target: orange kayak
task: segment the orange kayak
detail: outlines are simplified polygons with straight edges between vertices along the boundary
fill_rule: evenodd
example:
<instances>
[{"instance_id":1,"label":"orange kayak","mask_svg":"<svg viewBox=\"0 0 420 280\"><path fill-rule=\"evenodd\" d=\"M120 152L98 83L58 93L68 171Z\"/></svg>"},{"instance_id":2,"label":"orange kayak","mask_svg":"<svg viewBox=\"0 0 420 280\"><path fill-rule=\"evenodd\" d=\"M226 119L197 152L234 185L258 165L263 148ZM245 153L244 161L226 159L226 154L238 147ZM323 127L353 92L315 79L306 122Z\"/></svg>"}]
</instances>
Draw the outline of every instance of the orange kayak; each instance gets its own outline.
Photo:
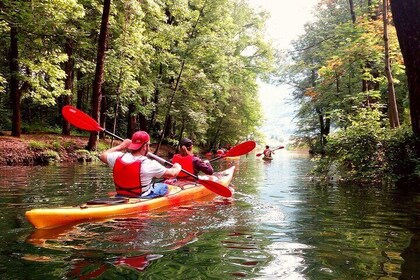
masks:
<instances>
[{"instance_id":1,"label":"orange kayak","mask_svg":"<svg viewBox=\"0 0 420 280\"><path fill-rule=\"evenodd\" d=\"M53 208L42 208L29 210L25 214L26 218L34 227L39 229L44 228L53 228L69 224L92 220L101 220L118 216L128 215L160 208L179 205L184 202L215 194L205 187L197 183L192 183L181 187L173 185L169 185L169 193L162 197L150 199L132 198L119 198L103 199L104 203L99 199L76 206ZM221 172L217 172L212 176L207 176L211 179L222 185L228 187L233 177L235 167L233 166Z\"/></svg>"}]
</instances>

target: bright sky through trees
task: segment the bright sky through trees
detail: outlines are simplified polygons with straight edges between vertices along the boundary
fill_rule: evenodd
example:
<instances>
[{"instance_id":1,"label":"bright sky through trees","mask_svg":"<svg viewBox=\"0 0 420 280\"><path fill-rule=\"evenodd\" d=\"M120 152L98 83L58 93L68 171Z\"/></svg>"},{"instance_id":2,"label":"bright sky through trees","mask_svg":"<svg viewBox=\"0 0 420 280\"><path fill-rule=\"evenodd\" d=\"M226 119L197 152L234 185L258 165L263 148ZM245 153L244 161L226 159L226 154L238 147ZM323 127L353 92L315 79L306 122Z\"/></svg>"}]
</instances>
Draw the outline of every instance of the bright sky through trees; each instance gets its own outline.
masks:
<instances>
[{"instance_id":1,"label":"bright sky through trees","mask_svg":"<svg viewBox=\"0 0 420 280\"><path fill-rule=\"evenodd\" d=\"M274 46L278 49L285 49L289 47L292 40L296 39L303 31L303 25L311 20L311 13L318 0L248 0L249 3L258 10L259 9L269 12L271 16L267 23L267 35L273 42ZM293 120L295 108L289 102L291 89L286 86L276 86L260 83L260 97L266 119L261 130L266 136L268 145L277 146L280 144L286 144L290 135L294 131Z\"/></svg>"},{"instance_id":2,"label":"bright sky through trees","mask_svg":"<svg viewBox=\"0 0 420 280\"><path fill-rule=\"evenodd\" d=\"M259 9L264 10L269 12L271 16L267 23L267 32L269 36L274 42L277 48L287 48L292 40L296 38L299 34L303 32L303 27L305 23L311 20L311 12L318 0L294 0L290 1L286 0L248 0L249 3L258 10Z\"/></svg>"}]
</instances>

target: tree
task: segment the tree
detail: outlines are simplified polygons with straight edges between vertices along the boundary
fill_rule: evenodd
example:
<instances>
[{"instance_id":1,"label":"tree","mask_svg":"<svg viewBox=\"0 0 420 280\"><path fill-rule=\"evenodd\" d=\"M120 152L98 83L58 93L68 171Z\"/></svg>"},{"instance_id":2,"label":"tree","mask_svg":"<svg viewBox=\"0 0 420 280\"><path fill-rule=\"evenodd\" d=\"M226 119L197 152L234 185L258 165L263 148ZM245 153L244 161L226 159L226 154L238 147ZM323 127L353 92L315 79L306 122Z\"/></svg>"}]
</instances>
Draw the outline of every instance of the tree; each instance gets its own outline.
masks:
<instances>
[{"instance_id":1,"label":"tree","mask_svg":"<svg viewBox=\"0 0 420 280\"><path fill-rule=\"evenodd\" d=\"M68 56L62 51L61 35L69 18L78 18L81 14L81 7L75 0L62 6L62 1L56 0L34 4L34 3L22 0L18 1L5 0L0 3L2 15L0 19L1 23L0 34L1 41L5 42L6 38L11 43L7 44L9 51L7 55L9 63L8 73L2 72L0 77L8 77L10 102L12 110L12 135L19 137L21 133L21 125L22 119L21 112L26 113L21 107L23 101L35 106L54 106L58 96L70 93L64 89L65 74L61 66ZM5 67L1 64L0 68L3 72ZM5 48L6 44L1 44L0 48Z\"/></svg>"},{"instance_id":2,"label":"tree","mask_svg":"<svg viewBox=\"0 0 420 280\"><path fill-rule=\"evenodd\" d=\"M388 83L388 107L389 117L391 128L398 128L400 125L397 106L395 91L394 83L391 68L391 64L389 51L390 47L389 48L388 19L388 0L383 0L383 11L384 37L385 67L385 71Z\"/></svg>"},{"instance_id":3,"label":"tree","mask_svg":"<svg viewBox=\"0 0 420 280\"><path fill-rule=\"evenodd\" d=\"M101 27L99 37L97 57L95 77L93 85L93 91L91 109L92 107L92 118L99 123L102 93L102 88L104 71L105 57L105 53L107 45L108 31L108 25L110 12L111 0L105 0L103 6L103 12L102 16ZM97 138L98 132L92 132L90 136L89 141L87 147L88 150L95 150L96 148Z\"/></svg>"},{"instance_id":4,"label":"tree","mask_svg":"<svg viewBox=\"0 0 420 280\"><path fill-rule=\"evenodd\" d=\"M399 42L405 65L408 85L409 90L410 110L413 133L420 138L420 54L420 6L418 0L391 0L391 8ZM418 153L420 156L420 141L418 141L417 148Z\"/></svg>"}]
</instances>

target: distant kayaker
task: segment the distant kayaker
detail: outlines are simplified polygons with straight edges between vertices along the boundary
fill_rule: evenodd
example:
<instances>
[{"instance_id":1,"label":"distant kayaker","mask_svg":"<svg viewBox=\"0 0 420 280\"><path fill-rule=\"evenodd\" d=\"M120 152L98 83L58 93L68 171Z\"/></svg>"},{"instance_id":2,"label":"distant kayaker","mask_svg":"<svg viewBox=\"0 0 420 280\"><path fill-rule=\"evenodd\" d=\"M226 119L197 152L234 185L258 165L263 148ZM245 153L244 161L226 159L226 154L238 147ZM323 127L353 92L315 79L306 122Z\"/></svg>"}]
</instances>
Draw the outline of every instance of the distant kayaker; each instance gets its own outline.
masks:
<instances>
[{"instance_id":1,"label":"distant kayaker","mask_svg":"<svg viewBox=\"0 0 420 280\"><path fill-rule=\"evenodd\" d=\"M167 193L168 187L165 183L157 183L153 182L153 178L167 178L176 177L181 170L181 164L174 164L171 168L167 168L156 161L150 159L146 156L149 150L150 141L150 137L148 133L144 131L139 131L133 134L132 139L126 139L120 144L103 152L100 156L101 161L108 164L113 170L113 176L118 196L133 197L142 197L151 198L163 195Z\"/></svg>"},{"instance_id":2,"label":"distant kayaker","mask_svg":"<svg viewBox=\"0 0 420 280\"><path fill-rule=\"evenodd\" d=\"M263 152L264 158L271 158L273 154L275 154L273 150L272 151L268 145L267 146L266 144L265 149Z\"/></svg>"},{"instance_id":3,"label":"distant kayaker","mask_svg":"<svg viewBox=\"0 0 420 280\"><path fill-rule=\"evenodd\" d=\"M172 163L179 163L182 167L185 170L196 175L201 171L207 175L212 175L214 171L212 166L208 160L203 160L193 154L193 141L187 138L183 138L179 143L180 149L180 153L174 155L172 159ZM189 175L181 171L178 175L178 179L179 178L189 179Z\"/></svg>"}]
</instances>

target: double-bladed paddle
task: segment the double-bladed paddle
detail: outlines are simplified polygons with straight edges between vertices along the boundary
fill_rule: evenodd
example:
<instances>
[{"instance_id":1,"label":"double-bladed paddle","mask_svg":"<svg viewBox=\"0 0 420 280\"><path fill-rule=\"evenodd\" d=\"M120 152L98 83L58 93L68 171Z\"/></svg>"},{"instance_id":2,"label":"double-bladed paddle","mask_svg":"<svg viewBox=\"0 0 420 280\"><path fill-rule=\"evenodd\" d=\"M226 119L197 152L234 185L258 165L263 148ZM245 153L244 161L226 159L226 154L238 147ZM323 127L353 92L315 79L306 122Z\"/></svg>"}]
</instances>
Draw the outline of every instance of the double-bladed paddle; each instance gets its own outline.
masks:
<instances>
[{"instance_id":1,"label":"double-bladed paddle","mask_svg":"<svg viewBox=\"0 0 420 280\"><path fill-rule=\"evenodd\" d=\"M69 123L78 128L89 131L103 132L124 142L124 139L103 128L91 117L85 113L74 107L69 105L67 105L62 108L62 112L63 116ZM229 188L218 183L214 181L201 179L196 175L182 169L183 172L194 178L202 185L215 193L225 197L231 197L232 193ZM171 166L173 166L172 162L167 161L160 157L149 152L147 156L148 156L160 162L163 162Z\"/></svg>"},{"instance_id":2,"label":"double-bladed paddle","mask_svg":"<svg viewBox=\"0 0 420 280\"><path fill-rule=\"evenodd\" d=\"M282 149L285 147L283 146L279 146L279 147L271 151L280 150L278 149ZM260 156L263 155L263 153L259 153L255 155L258 157Z\"/></svg>"},{"instance_id":3,"label":"double-bladed paddle","mask_svg":"<svg viewBox=\"0 0 420 280\"><path fill-rule=\"evenodd\" d=\"M233 157L240 156L246 154L250 152L255 148L256 144L254 141L246 141L244 142L239 144L233 147L226 152L221 156L211 159L210 162L226 157Z\"/></svg>"}]
</instances>

